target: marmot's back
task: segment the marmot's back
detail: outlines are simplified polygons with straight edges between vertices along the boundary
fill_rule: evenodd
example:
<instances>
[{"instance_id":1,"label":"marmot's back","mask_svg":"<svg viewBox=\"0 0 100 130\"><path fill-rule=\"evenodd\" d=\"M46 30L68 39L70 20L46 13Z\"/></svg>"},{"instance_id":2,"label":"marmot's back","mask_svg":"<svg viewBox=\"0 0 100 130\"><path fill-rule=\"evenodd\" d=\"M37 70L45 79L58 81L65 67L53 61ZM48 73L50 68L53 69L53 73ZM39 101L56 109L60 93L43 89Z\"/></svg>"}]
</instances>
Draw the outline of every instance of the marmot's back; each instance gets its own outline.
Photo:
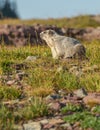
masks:
<instances>
[{"instance_id":1,"label":"marmot's back","mask_svg":"<svg viewBox=\"0 0 100 130\"><path fill-rule=\"evenodd\" d=\"M47 30L43 32L40 34L40 37L46 41L48 45L51 49L53 57L53 58L58 59L59 57L66 58L78 58L83 59L81 58L85 57L85 52L86 54L85 47L76 39L64 36L62 36L58 34L53 30Z\"/></svg>"},{"instance_id":2,"label":"marmot's back","mask_svg":"<svg viewBox=\"0 0 100 130\"><path fill-rule=\"evenodd\" d=\"M73 49L74 52L73 57L78 58L85 58L86 51L85 47L81 44L78 44L74 46L74 51Z\"/></svg>"}]
</instances>

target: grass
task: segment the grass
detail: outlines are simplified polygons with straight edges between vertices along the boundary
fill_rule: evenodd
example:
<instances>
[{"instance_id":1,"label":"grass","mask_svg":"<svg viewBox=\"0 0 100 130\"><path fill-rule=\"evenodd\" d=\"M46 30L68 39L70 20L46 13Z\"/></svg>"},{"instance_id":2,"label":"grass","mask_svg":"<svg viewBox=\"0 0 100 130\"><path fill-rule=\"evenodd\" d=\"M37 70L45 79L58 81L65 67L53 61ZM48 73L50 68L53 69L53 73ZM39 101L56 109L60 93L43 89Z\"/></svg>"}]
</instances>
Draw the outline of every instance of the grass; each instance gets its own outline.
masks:
<instances>
[{"instance_id":1,"label":"grass","mask_svg":"<svg viewBox=\"0 0 100 130\"><path fill-rule=\"evenodd\" d=\"M56 90L64 89L65 91L70 92L79 88L83 87L88 91L96 92L100 92L100 45L100 41L96 41L88 42L83 42L87 50L86 54L89 60L82 60L84 61L74 60L69 61L63 60L54 60L52 57L51 52L49 47L45 46L33 46L35 47L27 46L19 48L2 46L1 45L0 52L0 77L1 75L0 82L0 102L1 100L0 108L1 106L0 113L0 129L8 129L12 130L14 124L18 124L19 122L34 119L41 116L46 116L50 114L48 109L46 105L41 98L45 97ZM76 113L70 116L70 115L65 118L65 121L72 123L76 122L74 121L79 121L83 129L86 129L90 127L94 129L95 130L99 130L100 118L98 118L88 112L84 112L81 107L82 106L77 106L69 105L64 108L63 107L62 113L66 113L69 111L76 112ZM23 107L16 110L16 108L12 109L7 107L3 105L3 102L11 100L21 99L22 98L25 100L31 98L29 97L33 97L34 98ZM20 71L24 72L27 76L23 76L22 80L20 82L16 80L16 70L15 66L22 64L24 65L20 69ZM69 71L73 66L76 66L85 70L83 75L79 77ZM38 57L37 59L32 62L26 61L27 56L31 56L29 55ZM15 79L18 84L9 85L5 84L10 80L12 80ZM96 107L93 113L99 113L99 109L100 108ZM18 85L23 87L19 89ZM89 122L90 120L91 118L91 122Z\"/></svg>"},{"instance_id":2,"label":"grass","mask_svg":"<svg viewBox=\"0 0 100 130\"><path fill-rule=\"evenodd\" d=\"M4 86L0 86L0 100L4 100L2 99L6 100L10 100L17 99L21 97L21 91L16 89L16 88Z\"/></svg>"},{"instance_id":3,"label":"grass","mask_svg":"<svg viewBox=\"0 0 100 130\"><path fill-rule=\"evenodd\" d=\"M9 129L10 130L14 130L11 128L13 128L12 124L14 123L14 119L12 113L12 111L8 110L3 104L0 108L0 128L1 130L5 130Z\"/></svg>"},{"instance_id":4,"label":"grass","mask_svg":"<svg viewBox=\"0 0 100 130\"><path fill-rule=\"evenodd\" d=\"M70 104L72 105L67 105L66 107L62 109L62 112L65 113L66 111L66 113L70 111L71 112L73 113L71 115L67 115L64 119L67 123L69 123L73 125L75 122L79 122L79 126L82 128L87 130L89 128L95 130L99 130L100 126L100 117L95 115L94 113L91 113L90 110L87 110L83 111L85 110L81 108L83 107L79 107L76 105ZM98 109L100 109L100 106L96 106L94 110L95 114L97 112L98 113L99 113Z\"/></svg>"},{"instance_id":5,"label":"grass","mask_svg":"<svg viewBox=\"0 0 100 130\"><path fill-rule=\"evenodd\" d=\"M28 103L25 104L27 105L22 108L16 108L18 109L14 108L13 110L10 106L9 108L2 104L0 104L0 129L3 130L15 130L14 128L14 124L17 124L18 126L18 122L20 124L19 122L21 122L21 120L24 121L35 119L37 117L46 116L50 114L48 110L48 108L44 102L43 102L42 98L34 97L34 99L32 99L31 98L30 103L26 104Z\"/></svg>"},{"instance_id":6,"label":"grass","mask_svg":"<svg viewBox=\"0 0 100 130\"><path fill-rule=\"evenodd\" d=\"M28 106L27 106L19 112L21 114L22 118L24 118L26 120L33 119L37 117L45 116L49 115L49 113L47 105L44 103L42 98L34 97L35 98L30 101L30 105Z\"/></svg>"},{"instance_id":7,"label":"grass","mask_svg":"<svg viewBox=\"0 0 100 130\"><path fill-rule=\"evenodd\" d=\"M38 19L26 20L22 20L14 19L16 20L8 19L0 20L0 24L7 24L5 23L10 24L14 24L12 25L20 24L31 25L35 24L39 23L37 24L50 25L57 25L59 27L66 27L79 28L92 27L96 27L100 26L100 22L95 21L91 16L87 15L80 15L75 17L69 18L65 18L67 17L63 18L53 19L54 18L44 19Z\"/></svg>"},{"instance_id":8,"label":"grass","mask_svg":"<svg viewBox=\"0 0 100 130\"><path fill-rule=\"evenodd\" d=\"M24 77L22 81L20 82L25 83L31 88L31 90L28 94L28 91L24 92L28 95L34 95L43 96L43 97L53 92L55 88L58 89L65 89L66 91L70 91L74 90L83 86L89 91L93 91L100 92L100 79L99 75L100 69L100 60L99 41L95 41L90 43L84 42L84 44L87 49L87 56L89 60L90 61L86 61L80 62L77 60L75 61L73 60L69 62L60 60L56 60L52 59L52 57L50 49L46 46L38 46L32 47L28 46L26 47L20 48L8 47L7 49L5 45L5 47L1 47L0 52L0 74L3 75L7 75L11 74L13 75L13 79L16 74L15 69L13 66L19 63L19 64L23 64L28 67L26 68L20 68L29 76ZM79 78L73 74L69 72L69 70L73 65L73 64L77 66L86 70L86 72ZM30 55L39 57L33 62L26 62L25 59ZM1 79L1 84L0 86L2 86L5 81L4 79ZM60 67L61 69L62 67L61 71L58 71ZM93 68L93 66L95 66L98 68Z\"/></svg>"}]
</instances>

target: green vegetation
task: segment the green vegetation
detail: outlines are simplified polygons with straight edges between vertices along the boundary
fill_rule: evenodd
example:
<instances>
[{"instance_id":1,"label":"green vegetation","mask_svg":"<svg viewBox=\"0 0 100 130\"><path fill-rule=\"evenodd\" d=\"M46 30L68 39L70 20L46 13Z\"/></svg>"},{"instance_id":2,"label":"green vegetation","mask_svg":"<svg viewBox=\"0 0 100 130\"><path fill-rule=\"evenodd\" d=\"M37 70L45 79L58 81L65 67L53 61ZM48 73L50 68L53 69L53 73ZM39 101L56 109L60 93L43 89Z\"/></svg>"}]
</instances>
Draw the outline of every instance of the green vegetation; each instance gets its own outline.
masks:
<instances>
[{"instance_id":1,"label":"green vegetation","mask_svg":"<svg viewBox=\"0 0 100 130\"><path fill-rule=\"evenodd\" d=\"M87 129L90 128L94 130L99 130L100 128L100 117L97 116L93 114L87 110L84 111L84 108L83 111L81 107L81 111L77 110L80 108L77 109L77 106L73 105L71 105L71 109L67 110L68 106L62 109L64 110L61 110L67 113L69 111L73 112L73 111L76 113L72 113L72 114L65 117L64 120L69 123L72 124L76 123L74 122L79 122L79 126L83 128L83 129ZM94 111L98 111L99 108L100 110L100 106L96 106L94 110Z\"/></svg>"},{"instance_id":2,"label":"green vegetation","mask_svg":"<svg viewBox=\"0 0 100 130\"><path fill-rule=\"evenodd\" d=\"M92 16L84 15L83 16L81 15L76 17L70 18L66 18L52 19L54 18L46 19L40 19L26 20L17 20L17 19L12 21L12 19L6 19L8 20L4 19L6 20L0 20L0 24L7 24L5 23L12 24L19 24L23 23L21 24L31 25L35 24L39 23L37 24L51 25L55 25L59 27L68 27L79 28L92 27L96 27L100 26L100 22L94 21L96 20L91 17Z\"/></svg>"},{"instance_id":3,"label":"green vegetation","mask_svg":"<svg viewBox=\"0 0 100 130\"><path fill-rule=\"evenodd\" d=\"M33 100L32 98L28 104L28 107L27 105L20 109L21 108L16 109L16 107L12 112L12 108L8 108L2 104L0 104L0 129L3 130L3 129L6 130L15 130L14 128L14 124L16 124L20 122L21 120L25 121L30 119L30 120L35 118L38 117L45 116L49 115L48 107L46 105L42 100L42 98L33 97L35 98Z\"/></svg>"},{"instance_id":4,"label":"green vegetation","mask_svg":"<svg viewBox=\"0 0 100 130\"><path fill-rule=\"evenodd\" d=\"M44 103L42 98L34 97L35 98L30 101L30 105L25 107L25 108L20 111L19 112L22 117L23 118L27 120L36 118L37 117L45 116L49 115L49 113L47 105Z\"/></svg>"},{"instance_id":5,"label":"green vegetation","mask_svg":"<svg viewBox=\"0 0 100 130\"><path fill-rule=\"evenodd\" d=\"M61 113L66 114L64 113L73 112L78 112L83 110L82 106L78 104L74 105L70 103L69 102L66 106L61 109Z\"/></svg>"},{"instance_id":6,"label":"green vegetation","mask_svg":"<svg viewBox=\"0 0 100 130\"><path fill-rule=\"evenodd\" d=\"M52 93L56 90L64 89L65 91L70 92L79 88L83 87L88 91L96 92L100 92L100 41L93 41L91 42L83 42L87 50L86 54L88 59L81 61L77 59L67 60L54 60L52 57L51 52L49 47L45 46L33 46L35 47L28 46L16 48L17 47L7 47L3 45L1 45L0 50L0 99L1 103L0 104L0 129L7 129L12 130L14 124L18 124L19 122L34 119L41 116L46 116L50 114L48 108L42 99L51 93ZM73 114L66 116L65 121L71 123L72 125L75 121L80 122L80 125L83 129L92 128L95 130L99 130L100 126L100 118L95 115L99 113L100 113L100 108L98 105L91 113L87 110L85 110L80 106L69 104L60 111L63 113L68 113L69 111L73 113ZM22 104L22 108L19 107L16 109L13 104L9 105L5 105L4 106L5 102L9 102L13 100L25 101L26 102ZM69 71L73 66L78 68L79 70L82 69L82 75L78 76L74 73L72 73ZM26 61L27 56L34 56L38 57L35 60L31 61ZM7 84L8 81L13 81L14 79L14 83L10 84ZM22 76L19 80L18 74L18 73ZM18 64L19 68L15 69ZM29 100L30 98L31 97L34 99Z\"/></svg>"},{"instance_id":7,"label":"green vegetation","mask_svg":"<svg viewBox=\"0 0 100 130\"><path fill-rule=\"evenodd\" d=\"M0 107L0 129L3 130L3 129L8 130L6 129L11 130L12 130L13 125L12 125L14 122L14 118L12 114L12 111L11 111L3 105L1 106Z\"/></svg>"},{"instance_id":8,"label":"green vegetation","mask_svg":"<svg viewBox=\"0 0 100 130\"><path fill-rule=\"evenodd\" d=\"M53 92L54 89L65 89L66 91L70 91L74 90L83 86L87 89L85 90L91 91L100 92L100 78L99 74L100 70L100 50L99 41L93 41L95 42L87 43L85 41L84 45L86 46L87 50L87 56L89 60L77 61L79 60L70 60L72 61L68 62L65 60L56 60L52 59L52 57L50 49L46 46L39 46L31 47L29 46L21 48L7 47L9 48L3 47L1 47L0 52L0 73L2 77L6 75L11 79L8 80L14 79L16 75L16 69L13 67L17 64L23 64L23 66L20 71L25 71L23 72L29 76L24 76L23 80L21 82L25 84L30 87L31 90L27 91L27 90L23 92L27 95L32 95L41 96L43 97ZM83 69L83 75L80 77L75 76L75 74L69 72L70 68L74 65L78 67ZM0 92L4 91L6 92L11 91L8 85L9 91L7 88L6 80L3 78L1 78L0 83L2 87L2 89L0 89ZM26 62L25 60L29 55L38 57L35 61L31 62ZM19 93L14 97L17 97L21 94L20 89L18 89ZM14 84L12 88L16 90L16 85ZM8 76L12 74L12 78ZM59 68L61 68L60 72ZM1 90L4 89L5 88L5 90Z\"/></svg>"},{"instance_id":9,"label":"green vegetation","mask_svg":"<svg viewBox=\"0 0 100 130\"><path fill-rule=\"evenodd\" d=\"M16 88L4 86L0 86L0 100L6 99L6 100L10 99L11 100L16 99L21 97L21 91L16 89Z\"/></svg>"}]
</instances>

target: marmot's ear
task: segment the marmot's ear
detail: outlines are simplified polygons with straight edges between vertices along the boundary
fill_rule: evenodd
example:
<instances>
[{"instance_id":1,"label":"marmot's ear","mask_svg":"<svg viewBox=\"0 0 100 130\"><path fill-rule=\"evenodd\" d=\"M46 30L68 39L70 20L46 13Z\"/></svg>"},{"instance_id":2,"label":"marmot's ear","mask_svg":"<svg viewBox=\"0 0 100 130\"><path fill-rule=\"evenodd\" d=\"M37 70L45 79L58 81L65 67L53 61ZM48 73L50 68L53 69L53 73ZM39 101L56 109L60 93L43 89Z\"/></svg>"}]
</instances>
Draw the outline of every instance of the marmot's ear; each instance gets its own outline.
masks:
<instances>
[{"instance_id":1,"label":"marmot's ear","mask_svg":"<svg viewBox=\"0 0 100 130\"><path fill-rule=\"evenodd\" d=\"M51 36L55 34L55 33L53 30L49 30L48 34Z\"/></svg>"}]
</instances>

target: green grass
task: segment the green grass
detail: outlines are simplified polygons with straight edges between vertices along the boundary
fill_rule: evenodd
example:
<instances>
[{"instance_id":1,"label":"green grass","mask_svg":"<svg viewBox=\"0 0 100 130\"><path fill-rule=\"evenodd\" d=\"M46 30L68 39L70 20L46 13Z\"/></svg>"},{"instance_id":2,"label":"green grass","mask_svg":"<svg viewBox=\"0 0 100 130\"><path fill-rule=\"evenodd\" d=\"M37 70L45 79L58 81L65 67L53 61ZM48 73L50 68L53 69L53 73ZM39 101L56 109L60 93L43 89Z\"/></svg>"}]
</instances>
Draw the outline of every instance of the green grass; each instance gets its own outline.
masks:
<instances>
[{"instance_id":1,"label":"green grass","mask_svg":"<svg viewBox=\"0 0 100 130\"><path fill-rule=\"evenodd\" d=\"M12 111L11 111L3 105L1 106L0 107L0 129L3 130L13 130L14 117L13 116Z\"/></svg>"},{"instance_id":2,"label":"green grass","mask_svg":"<svg viewBox=\"0 0 100 130\"><path fill-rule=\"evenodd\" d=\"M64 120L69 123L74 124L76 122L80 122L80 126L84 129L86 129L90 128L94 130L99 130L100 128L100 117L97 117L93 115L89 112L87 111L83 111L85 112L77 112L72 115L66 116Z\"/></svg>"},{"instance_id":3,"label":"green grass","mask_svg":"<svg viewBox=\"0 0 100 130\"><path fill-rule=\"evenodd\" d=\"M75 122L79 122L79 126L82 128L88 130L86 129L90 128L94 130L99 130L100 128L100 117L98 117L94 114L89 111L90 110L85 110L81 108L81 112L79 108L80 108L80 107L73 105L69 105L71 106L68 106L62 109L62 112L67 113L69 111L73 113L71 115L67 115L64 119L67 123L69 123L73 125ZM96 106L94 110L94 111L99 113L98 110L99 108L100 110L100 106Z\"/></svg>"},{"instance_id":4,"label":"green grass","mask_svg":"<svg viewBox=\"0 0 100 130\"><path fill-rule=\"evenodd\" d=\"M43 103L43 99L38 97L34 97L30 102L31 103L20 111L19 109L19 112L23 119L24 117L24 120L28 120L33 119L37 117L40 117L49 115L49 111L47 105L46 105L44 101Z\"/></svg>"},{"instance_id":5,"label":"green grass","mask_svg":"<svg viewBox=\"0 0 100 130\"><path fill-rule=\"evenodd\" d=\"M21 48L7 47L9 48L4 47L0 49L0 74L3 75L8 74L13 74L14 77L15 72L15 68L11 66L13 66L21 63L26 65L27 66L27 70L26 68L22 68L22 72L23 71L29 76L24 77L22 82L23 82L30 86L31 88L31 95L35 95L33 94L44 96L48 95L51 92L56 88L57 89L65 89L66 91L70 91L74 90L83 86L89 91L95 91L99 92L100 90L100 79L99 75L100 69L100 53L99 48L100 50L99 41L95 41L93 42L84 42L84 44L87 50L87 56L89 60L90 61L86 61L88 60L81 62L77 60L75 61L73 60L69 62L60 60L54 60L52 57L51 53L50 48L45 46L41 46L29 47L29 46ZM72 66L72 64L77 65L75 66L81 67L87 71L79 78L69 72L69 70ZM35 56L39 56L38 57L34 62L26 62L25 60L29 55ZM62 69L59 73L58 71L59 67L63 68ZM95 67L96 65L97 69L93 68L94 65Z\"/></svg>"},{"instance_id":6,"label":"green grass","mask_svg":"<svg viewBox=\"0 0 100 130\"><path fill-rule=\"evenodd\" d=\"M87 50L86 54L89 60L85 60L81 61L77 60L70 60L69 62L65 60L54 60L52 57L51 52L49 47L45 46L36 46L32 47L28 46L19 48L11 47L1 46L0 51L0 76L3 78L0 78L0 99L1 103L0 116L4 117L5 118L0 118L0 124L1 122L0 128L1 130L4 126L5 129L13 129L13 125L22 121L26 121L30 119L36 119L34 118L46 115L45 116L49 114L48 108L47 107L43 101L42 103L42 97L45 97L56 90L64 89L66 92L70 92L79 88L83 87L88 91L96 92L100 92L100 75L99 77L100 71L100 44L99 46L100 41L94 41L90 42L83 42ZM76 114L68 117L67 116L65 120L72 123L75 121L81 121L81 125L85 130L85 128L89 128L91 126L93 129L100 128L96 123L96 121L97 121L99 125L100 119L96 117L93 116L93 114L88 114L82 110L80 106L75 106L69 105L62 109L62 113L67 113L69 111L76 112ZM26 100L31 97L35 97L36 96L38 97L34 99L29 103L24 106L24 108L16 110L16 108L13 109L13 111L5 106L1 105L5 101L14 100L19 99L20 101L22 97ZM24 71L27 76L24 76L20 82L22 87L24 88L17 88L17 84L14 84L10 86L6 84L6 79L2 77L8 76L10 80L15 79L16 75L16 70L14 66L16 66L16 64L22 64L26 67L22 67L20 71ZM84 74L80 77L75 76L75 74L69 72L69 69L73 67L73 65L78 67L84 69ZM31 62L25 60L29 55L38 57L35 61ZM94 113L98 113L99 112L99 108L94 109ZM90 118L91 122L89 123Z\"/></svg>"},{"instance_id":7,"label":"green grass","mask_svg":"<svg viewBox=\"0 0 100 130\"><path fill-rule=\"evenodd\" d=\"M10 100L17 99L21 97L21 91L15 88L6 86L0 86L0 100L4 100L2 99L6 100Z\"/></svg>"},{"instance_id":8,"label":"green grass","mask_svg":"<svg viewBox=\"0 0 100 130\"><path fill-rule=\"evenodd\" d=\"M93 18L87 15L80 15L75 17L69 18L65 18L67 17L63 18L53 19L54 18L44 19L39 19L25 20L20 20L16 19L14 20L10 19L0 20L0 24L20 24L31 25L35 24L39 23L37 24L50 25L55 25L59 27L68 27L79 28L92 27L96 27L100 26L100 22L95 21Z\"/></svg>"},{"instance_id":9,"label":"green grass","mask_svg":"<svg viewBox=\"0 0 100 130\"><path fill-rule=\"evenodd\" d=\"M42 98L36 97L33 98L35 99L31 99L29 103L25 103L27 104L23 107L21 108L12 108L11 106L9 107L4 106L6 105L0 104L0 129L3 130L15 130L14 128L14 124L17 124L17 126L19 122L19 125L21 121L25 121L34 119L38 117L46 116L50 114L47 106L45 103L46 102L43 102Z\"/></svg>"}]
</instances>

